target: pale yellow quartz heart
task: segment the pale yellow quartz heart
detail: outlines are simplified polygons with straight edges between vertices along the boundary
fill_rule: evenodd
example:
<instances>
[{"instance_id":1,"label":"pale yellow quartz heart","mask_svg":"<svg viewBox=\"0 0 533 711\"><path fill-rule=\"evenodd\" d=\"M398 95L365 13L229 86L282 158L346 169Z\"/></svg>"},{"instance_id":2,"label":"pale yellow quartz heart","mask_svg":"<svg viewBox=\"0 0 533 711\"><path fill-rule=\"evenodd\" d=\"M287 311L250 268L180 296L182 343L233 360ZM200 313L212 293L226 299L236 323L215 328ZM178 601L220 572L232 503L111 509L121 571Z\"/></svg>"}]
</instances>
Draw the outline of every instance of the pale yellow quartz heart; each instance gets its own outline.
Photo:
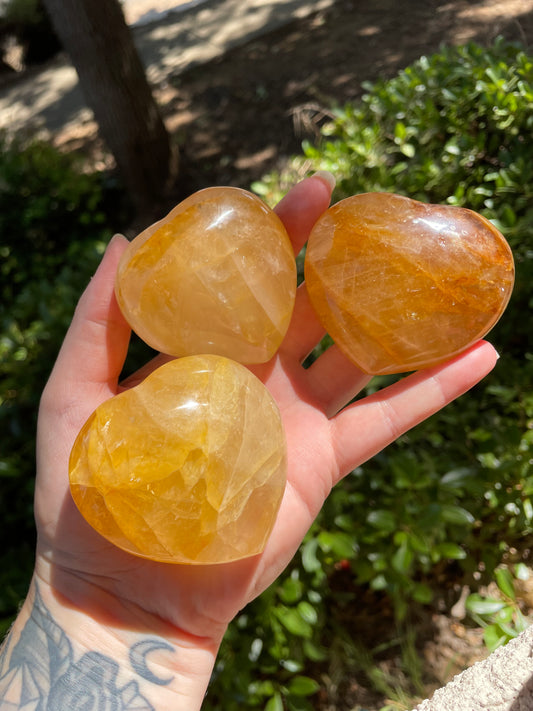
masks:
<instances>
[{"instance_id":1,"label":"pale yellow quartz heart","mask_svg":"<svg viewBox=\"0 0 533 711\"><path fill-rule=\"evenodd\" d=\"M296 268L294 254L286 230L277 215L256 196L239 188L221 187L199 191L182 202L163 219L143 232L130 243L119 265L115 291L121 310L134 331L154 349L176 356L210 353L226 356L243 363L264 363L276 353L287 330L293 310L296 288Z\"/></svg>"},{"instance_id":2,"label":"pale yellow quartz heart","mask_svg":"<svg viewBox=\"0 0 533 711\"><path fill-rule=\"evenodd\" d=\"M365 372L371 374L398 373L431 366L461 352L490 330L502 314L510 298L514 282L514 265L511 250L501 233L486 219L473 211L458 207L431 205L389 193L366 193L343 200L329 208L315 225L309 238L305 260L305 278L311 302L322 324L342 351Z\"/></svg>"},{"instance_id":3,"label":"pale yellow quartz heart","mask_svg":"<svg viewBox=\"0 0 533 711\"><path fill-rule=\"evenodd\" d=\"M276 518L286 482L286 448L284 432L278 408L266 387L244 366L223 357L208 355L187 357L169 362L152 373L141 384L101 404L82 428L73 447L70 460L70 485L73 498L80 511L93 528L115 545L138 556L171 563L202 564L227 562L258 554L263 550Z\"/></svg>"}]
</instances>

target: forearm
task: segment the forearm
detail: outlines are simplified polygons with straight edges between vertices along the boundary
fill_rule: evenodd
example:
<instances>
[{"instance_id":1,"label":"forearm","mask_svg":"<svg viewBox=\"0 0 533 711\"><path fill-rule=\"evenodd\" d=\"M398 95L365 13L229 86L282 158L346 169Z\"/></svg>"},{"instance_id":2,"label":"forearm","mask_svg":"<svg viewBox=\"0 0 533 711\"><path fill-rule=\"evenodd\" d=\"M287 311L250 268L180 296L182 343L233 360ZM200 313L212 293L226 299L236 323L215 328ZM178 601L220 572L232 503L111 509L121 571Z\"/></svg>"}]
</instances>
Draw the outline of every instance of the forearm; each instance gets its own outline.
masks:
<instances>
[{"instance_id":1,"label":"forearm","mask_svg":"<svg viewBox=\"0 0 533 711\"><path fill-rule=\"evenodd\" d=\"M70 600L61 599L48 585L34 582L19 615L0 651L0 702L9 701L13 710L26 708L30 701L53 711L64 711L78 708L91 709L115 708L120 711L135 708L157 711L194 711L200 709L214 664L217 650L213 644L181 635L158 620L152 620L153 624L135 612L109 602L105 617L89 614Z\"/></svg>"}]
</instances>

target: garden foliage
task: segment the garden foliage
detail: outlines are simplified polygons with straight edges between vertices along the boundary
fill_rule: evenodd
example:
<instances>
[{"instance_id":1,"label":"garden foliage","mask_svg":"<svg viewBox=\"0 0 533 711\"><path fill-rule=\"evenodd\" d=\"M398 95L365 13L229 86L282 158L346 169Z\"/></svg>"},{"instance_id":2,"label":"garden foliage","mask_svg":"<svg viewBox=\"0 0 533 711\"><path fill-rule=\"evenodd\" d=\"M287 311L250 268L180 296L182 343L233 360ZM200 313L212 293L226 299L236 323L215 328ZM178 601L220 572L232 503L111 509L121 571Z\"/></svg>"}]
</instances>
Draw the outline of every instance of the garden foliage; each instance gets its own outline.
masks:
<instances>
[{"instance_id":1,"label":"garden foliage","mask_svg":"<svg viewBox=\"0 0 533 711\"><path fill-rule=\"evenodd\" d=\"M42 141L14 142L0 136L0 461L0 519L2 523L2 540L10 542L0 550L0 615L4 629L26 590L33 561L34 535L32 497L35 468L35 428L39 399L79 296L99 260L109 233L105 225L102 185L97 177L85 174L74 158L61 154Z\"/></svg>"},{"instance_id":2,"label":"garden foliage","mask_svg":"<svg viewBox=\"0 0 533 711\"><path fill-rule=\"evenodd\" d=\"M272 614L283 603L284 586L305 576L304 592L291 609L297 616L300 599L314 606L317 623L306 631L315 644L329 644L340 632L336 619L341 608L358 605L358 597L369 588L390 598L397 623L407 622L414 604L429 605L446 592L446 582L488 580L510 551L526 551L533 526L533 343L530 337L533 271L533 59L518 45L500 41L488 49L472 44L422 58L393 78L367 85L362 101L335 109L335 119L323 127L321 141L307 145L285 175L269 176L253 188L272 202L301 171L330 170L339 181L334 199L369 191L390 191L428 202L470 207L492 220L508 239L515 257L517 277L510 306L489 337L502 355L494 372L478 387L410 433L352 474L334 489L304 543L292 570L264 599L255 603L260 612L245 611L247 617ZM287 645L280 656L279 647L262 644L265 667L292 659L298 672L316 663L303 644ZM349 569L353 587L340 594L330 587L340 567ZM497 633L502 641L511 637L509 605L505 606L507 635L491 626L492 641ZM237 624L227 639L236 650L244 641ZM277 626L273 623L268 634L256 627L258 637L272 639ZM386 385L391 379L375 378L369 390ZM286 684L273 693L283 696L288 688ZM284 703L293 707L288 694Z\"/></svg>"},{"instance_id":3,"label":"garden foliage","mask_svg":"<svg viewBox=\"0 0 533 711\"><path fill-rule=\"evenodd\" d=\"M470 207L492 220L508 238L516 258L516 288L508 309L490 336L502 356L493 374L472 391L352 473L334 489L289 569L270 589L237 617L227 634L205 705L206 709L264 708L268 711L312 709L322 673L342 679L342 653L359 630L347 627L348 612L361 606L361 596L371 594L388 601L396 624L406 623L414 606L429 606L445 595L447 582L488 580L514 549L520 554L533 530L533 347L529 334L533 276L533 61L521 47L501 41L487 49L473 44L422 58L392 79L366 86L362 101L335 109L336 119L324 126L320 142L307 145L284 176L269 176L254 188L272 202L302 170L328 169L338 178L336 198L367 191L392 191L425 201ZM0 512L7 535L19 541L18 547L2 550L0 614L11 615L27 584L32 542L33 435L38 398L81 288L88 279L106 239L99 182L42 144L4 148L0 161L0 224L2 264L0 427ZM516 601L505 573L494 573L507 595L507 618L483 621L494 625L491 640L510 636ZM479 620L490 611L478 597L469 601ZM386 385L390 378L374 378L367 392Z\"/></svg>"}]
</instances>

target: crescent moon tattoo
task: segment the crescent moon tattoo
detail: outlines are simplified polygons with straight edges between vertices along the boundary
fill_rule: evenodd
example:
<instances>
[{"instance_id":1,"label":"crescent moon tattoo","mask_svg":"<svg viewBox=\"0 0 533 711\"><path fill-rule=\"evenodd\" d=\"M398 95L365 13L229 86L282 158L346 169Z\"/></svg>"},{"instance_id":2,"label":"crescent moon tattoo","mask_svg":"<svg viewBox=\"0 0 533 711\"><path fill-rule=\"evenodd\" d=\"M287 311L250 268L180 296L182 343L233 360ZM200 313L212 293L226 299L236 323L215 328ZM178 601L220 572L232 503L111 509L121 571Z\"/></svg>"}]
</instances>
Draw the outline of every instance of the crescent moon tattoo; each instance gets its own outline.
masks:
<instances>
[{"instance_id":1,"label":"crescent moon tattoo","mask_svg":"<svg viewBox=\"0 0 533 711\"><path fill-rule=\"evenodd\" d=\"M150 640L143 640L133 645L130 649L129 656L131 665L134 671L145 680L158 685L167 685L172 681L172 677L163 678L156 675L151 671L147 664L147 655L153 651L158 650L174 651L174 647L163 640L154 639Z\"/></svg>"}]
</instances>

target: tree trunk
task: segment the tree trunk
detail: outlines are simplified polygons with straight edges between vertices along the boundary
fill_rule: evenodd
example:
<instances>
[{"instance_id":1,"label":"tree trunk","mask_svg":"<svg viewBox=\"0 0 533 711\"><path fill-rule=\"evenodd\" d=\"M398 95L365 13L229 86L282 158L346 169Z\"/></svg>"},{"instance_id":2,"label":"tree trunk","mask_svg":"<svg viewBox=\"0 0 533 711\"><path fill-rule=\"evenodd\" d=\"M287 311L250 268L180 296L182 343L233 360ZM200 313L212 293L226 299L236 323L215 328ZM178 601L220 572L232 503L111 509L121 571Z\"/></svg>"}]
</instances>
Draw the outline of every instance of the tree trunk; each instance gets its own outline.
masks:
<instances>
[{"instance_id":1,"label":"tree trunk","mask_svg":"<svg viewBox=\"0 0 533 711\"><path fill-rule=\"evenodd\" d=\"M119 0L43 0L58 35L70 57L78 74L81 88L99 126L102 136L115 158L117 166L137 208L143 211L160 198L174 170L170 139L147 81L145 72L123 13Z\"/></svg>"}]
</instances>

